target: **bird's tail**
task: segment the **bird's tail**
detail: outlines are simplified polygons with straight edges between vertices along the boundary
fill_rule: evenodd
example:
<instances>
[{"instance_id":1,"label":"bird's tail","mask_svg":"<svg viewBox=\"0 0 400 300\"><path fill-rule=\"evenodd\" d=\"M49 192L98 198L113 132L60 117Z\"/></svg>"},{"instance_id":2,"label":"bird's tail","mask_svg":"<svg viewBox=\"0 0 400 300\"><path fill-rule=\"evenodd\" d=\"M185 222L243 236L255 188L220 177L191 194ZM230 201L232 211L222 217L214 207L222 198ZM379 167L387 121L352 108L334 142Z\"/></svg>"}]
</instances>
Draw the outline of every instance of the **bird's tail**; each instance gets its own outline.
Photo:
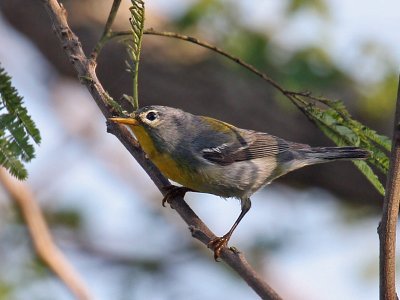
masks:
<instances>
[{"instance_id":1,"label":"bird's tail","mask_svg":"<svg viewBox=\"0 0 400 300\"><path fill-rule=\"evenodd\" d=\"M334 160L344 160L361 159L365 159L369 158L371 154L370 151L361 149L356 147L352 147L319 147L304 149L299 150L305 159L313 163L319 163L328 162Z\"/></svg>"}]
</instances>

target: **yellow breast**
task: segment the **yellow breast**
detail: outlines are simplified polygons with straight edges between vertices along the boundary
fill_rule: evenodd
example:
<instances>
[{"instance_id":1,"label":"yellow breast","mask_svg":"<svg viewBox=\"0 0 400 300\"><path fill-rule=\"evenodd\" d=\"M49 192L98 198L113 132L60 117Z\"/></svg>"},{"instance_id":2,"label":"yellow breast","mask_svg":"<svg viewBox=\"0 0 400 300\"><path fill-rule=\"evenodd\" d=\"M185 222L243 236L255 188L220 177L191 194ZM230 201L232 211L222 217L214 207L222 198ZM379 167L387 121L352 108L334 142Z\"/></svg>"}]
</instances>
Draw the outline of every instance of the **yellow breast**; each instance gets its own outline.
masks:
<instances>
[{"instance_id":1,"label":"yellow breast","mask_svg":"<svg viewBox=\"0 0 400 300\"><path fill-rule=\"evenodd\" d=\"M173 160L171 156L166 153L162 153L157 150L152 139L143 127L139 126L131 126L131 128L139 142L143 150L151 161L152 161L163 174L163 175L172 180L187 187L193 188L193 183L192 174L184 166L180 166Z\"/></svg>"}]
</instances>

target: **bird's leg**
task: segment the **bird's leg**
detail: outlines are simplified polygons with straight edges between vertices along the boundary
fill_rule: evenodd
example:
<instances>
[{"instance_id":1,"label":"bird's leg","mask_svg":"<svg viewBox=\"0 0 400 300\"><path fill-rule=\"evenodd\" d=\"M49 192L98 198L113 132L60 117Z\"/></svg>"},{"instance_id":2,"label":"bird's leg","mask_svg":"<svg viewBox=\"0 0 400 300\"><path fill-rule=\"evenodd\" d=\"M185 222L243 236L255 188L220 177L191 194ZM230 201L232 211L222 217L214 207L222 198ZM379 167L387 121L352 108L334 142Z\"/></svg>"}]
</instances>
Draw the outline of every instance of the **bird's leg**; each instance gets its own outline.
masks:
<instances>
[{"instance_id":1,"label":"bird's leg","mask_svg":"<svg viewBox=\"0 0 400 300\"><path fill-rule=\"evenodd\" d=\"M162 201L162 205L165 207L166 206L165 203L170 203L170 200L173 198L178 197L182 197L183 198L185 196L186 192L196 192L196 191L186 187L181 187L173 185L169 185L164 187L163 186L162 190L165 191L165 195Z\"/></svg>"},{"instance_id":2,"label":"bird's leg","mask_svg":"<svg viewBox=\"0 0 400 300\"><path fill-rule=\"evenodd\" d=\"M238 225L242 219L250 209L251 207L251 203L250 198L245 198L247 199L242 199L242 203L241 212L239 216L231 228L226 234L221 237L218 237L212 240L208 243L208 248L210 248L214 250L214 258L217 262L220 256L222 249L227 246L227 244L233 232Z\"/></svg>"}]
</instances>

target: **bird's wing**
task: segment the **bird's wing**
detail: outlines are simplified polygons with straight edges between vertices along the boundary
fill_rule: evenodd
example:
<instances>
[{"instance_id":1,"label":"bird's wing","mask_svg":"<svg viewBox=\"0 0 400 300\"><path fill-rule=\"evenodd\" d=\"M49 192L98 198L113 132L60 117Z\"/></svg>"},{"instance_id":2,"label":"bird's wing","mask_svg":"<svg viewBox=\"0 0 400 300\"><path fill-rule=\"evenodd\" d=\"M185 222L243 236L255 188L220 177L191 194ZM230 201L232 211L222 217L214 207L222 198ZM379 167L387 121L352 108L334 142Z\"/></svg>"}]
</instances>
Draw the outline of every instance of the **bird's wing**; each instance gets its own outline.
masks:
<instances>
[{"instance_id":1,"label":"bird's wing","mask_svg":"<svg viewBox=\"0 0 400 300\"><path fill-rule=\"evenodd\" d=\"M202 157L210 162L221 165L228 165L239 161L243 161L273 156L277 155L290 149L291 143L284 140L268 134L253 131L234 128L233 133L230 133L226 142L213 147L207 147L201 150Z\"/></svg>"}]
</instances>

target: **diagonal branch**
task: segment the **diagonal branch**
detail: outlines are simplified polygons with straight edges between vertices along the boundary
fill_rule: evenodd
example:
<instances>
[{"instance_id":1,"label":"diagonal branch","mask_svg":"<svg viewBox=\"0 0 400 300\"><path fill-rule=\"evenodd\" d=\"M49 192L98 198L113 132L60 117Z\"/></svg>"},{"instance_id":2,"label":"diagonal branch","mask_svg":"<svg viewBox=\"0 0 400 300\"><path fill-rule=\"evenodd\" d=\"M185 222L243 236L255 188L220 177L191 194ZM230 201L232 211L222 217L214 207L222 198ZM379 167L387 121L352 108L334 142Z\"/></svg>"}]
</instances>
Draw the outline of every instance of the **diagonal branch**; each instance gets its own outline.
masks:
<instances>
[{"instance_id":1,"label":"diagonal branch","mask_svg":"<svg viewBox=\"0 0 400 300\"><path fill-rule=\"evenodd\" d=\"M61 45L73 66L82 83L86 86L105 117L111 117L113 113L113 108L107 104L108 95L101 85L95 73L96 64L93 59L88 59L84 54L79 40L68 26L65 8L55 0L42 0L43 3L51 19L54 30L60 41ZM279 300L281 298L255 271L249 264L242 253L225 249L222 252L221 258L244 279L251 288L263 299ZM108 131L117 137L148 174L158 188L162 191L163 187L169 185L168 181L151 162L146 157L137 142L132 136L129 130L120 125L114 124L108 124ZM186 203L182 198L175 198L171 200L171 205L187 224L188 224L193 236L205 244L212 240L215 236Z\"/></svg>"},{"instance_id":2,"label":"diagonal branch","mask_svg":"<svg viewBox=\"0 0 400 300\"><path fill-rule=\"evenodd\" d=\"M399 82L395 117L394 124L390 165L386 187L386 193L384 201L383 212L381 221L379 225L378 230L380 241L380 300L397 300L395 275L396 271L396 263L395 259L396 253L396 229L398 217L400 200L400 76L399 78Z\"/></svg>"},{"instance_id":3,"label":"diagonal branch","mask_svg":"<svg viewBox=\"0 0 400 300\"><path fill-rule=\"evenodd\" d=\"M113 0L113 2L112 7L107 20L106 23L104 30L100 39L92 51L91 56L92 59L96 60L99 53L102 48L109 38L112 33L111 27L113 23L120 5L121 1L122 0Z\"/></svg>"},{"instance_id":4,"label":"diagonal branch","mask_svg":"<svg viewBox=\"0 0 400 300\"><path fill-rule=\"evenodd\" d=\"M54 243L39 206L30 191L20 182L14 179L2 168L0 170L0 181L10 196L16 203L19 208L28 228L33 241L33 243L37 253L72 292L77 299L82 300L87 300L92 299L88 290L80 277L69 263L61 252Z\"/></svg>"}]
</instances>

